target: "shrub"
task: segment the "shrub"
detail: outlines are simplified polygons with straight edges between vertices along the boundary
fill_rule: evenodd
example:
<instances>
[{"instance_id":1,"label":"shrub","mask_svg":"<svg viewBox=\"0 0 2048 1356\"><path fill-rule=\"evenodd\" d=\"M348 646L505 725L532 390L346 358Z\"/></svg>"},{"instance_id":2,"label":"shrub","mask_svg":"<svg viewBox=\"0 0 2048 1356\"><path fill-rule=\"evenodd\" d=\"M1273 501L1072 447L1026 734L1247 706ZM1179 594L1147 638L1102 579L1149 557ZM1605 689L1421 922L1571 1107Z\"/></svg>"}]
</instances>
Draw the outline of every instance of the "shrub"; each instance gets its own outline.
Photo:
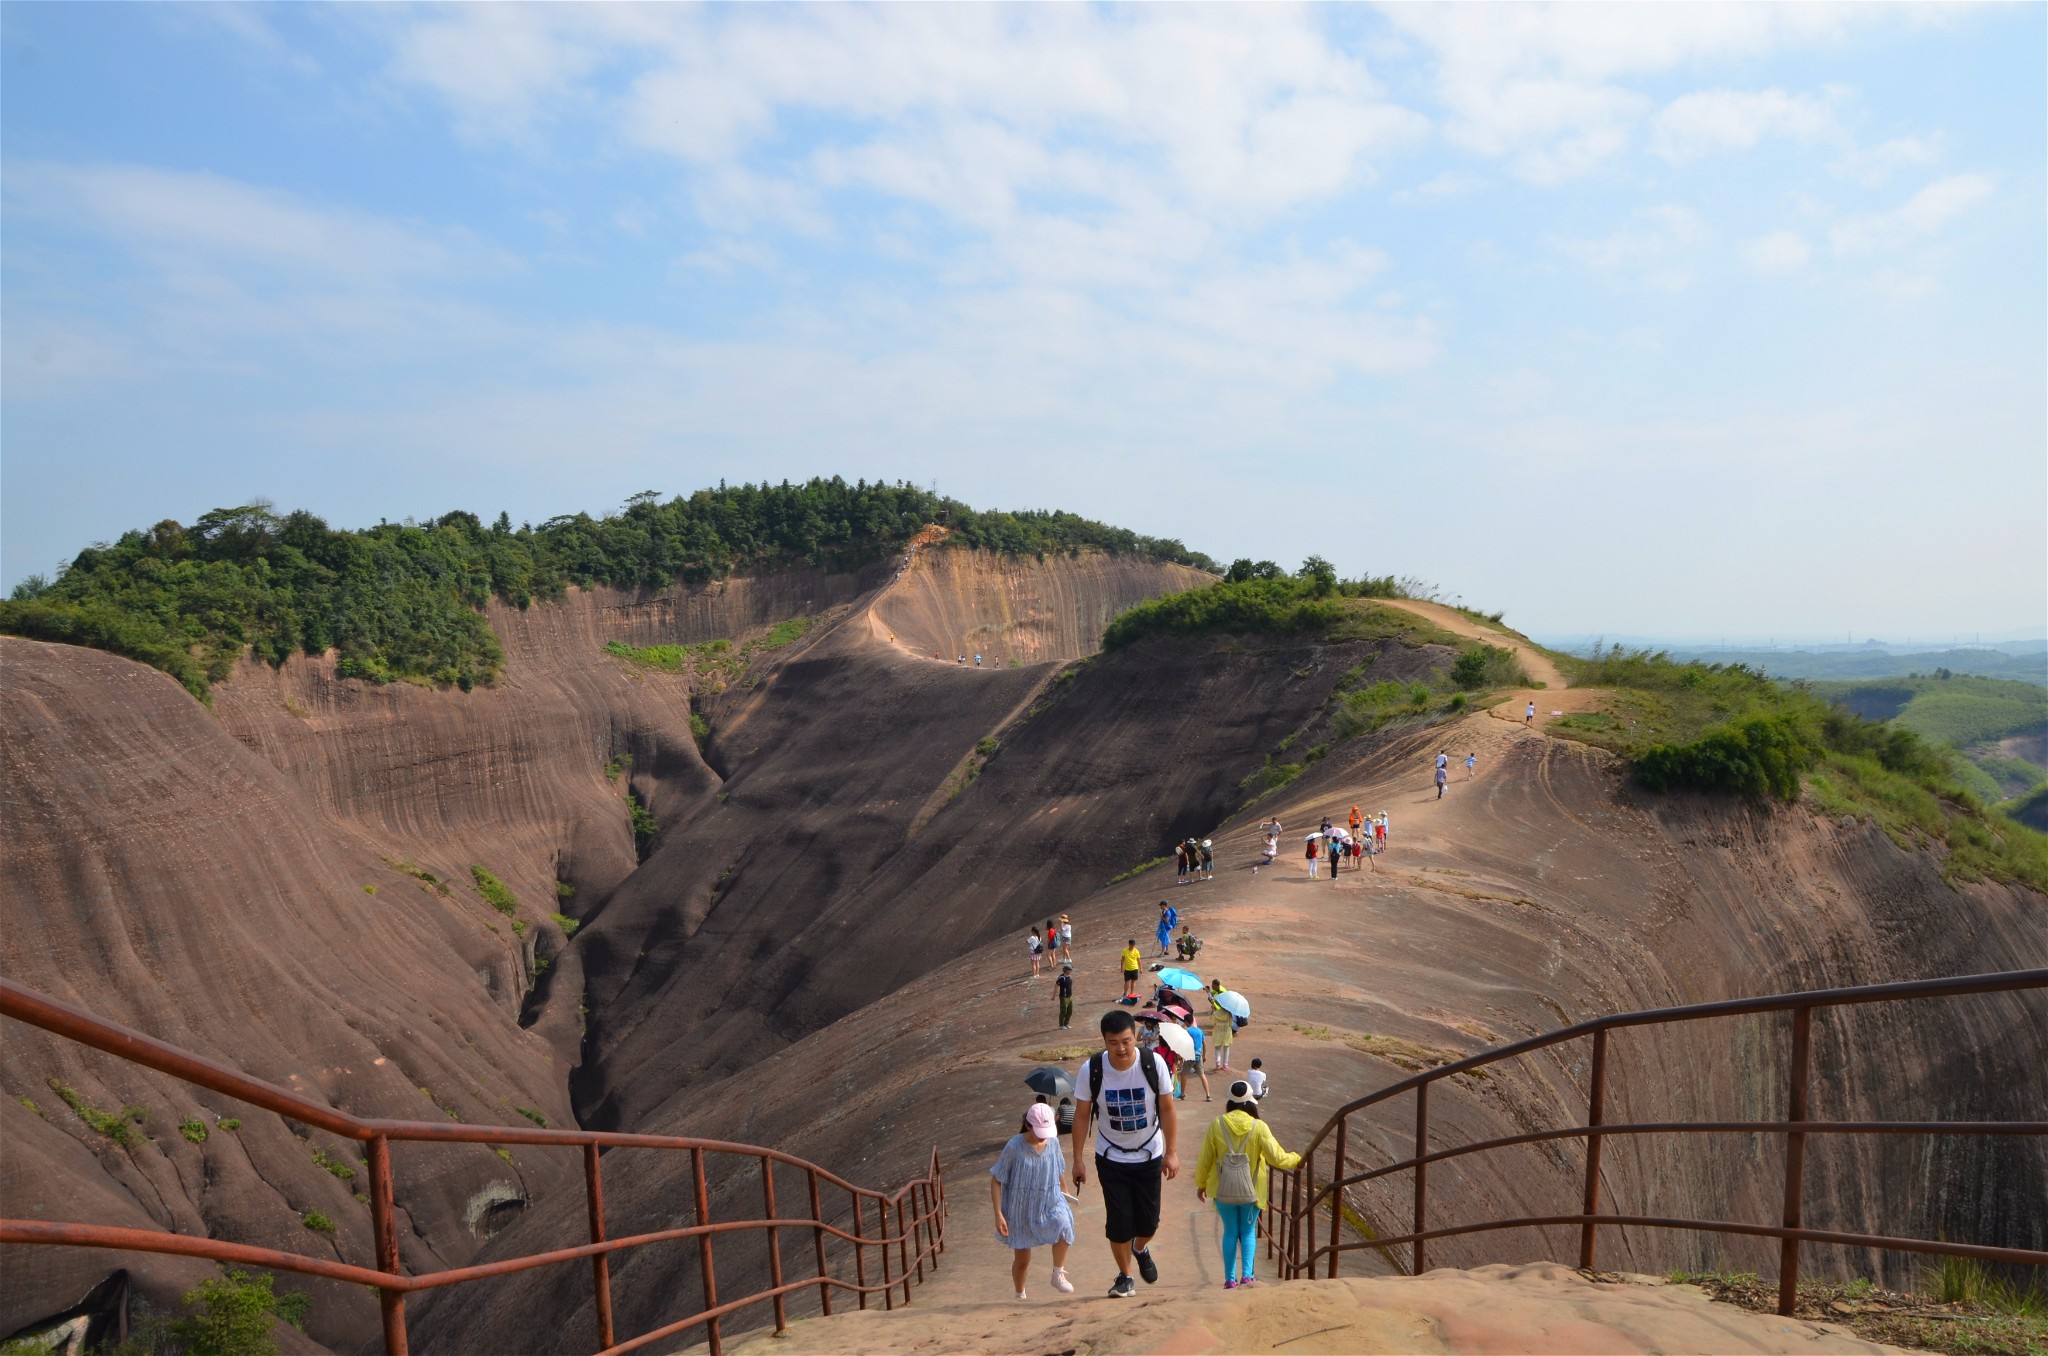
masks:
<instances>
[{"instance_id":1,"label":"shrub","mask_svg":"<svg viewBox=\"0 0 2048 1356\"><path fill-rule=\"evenodd\" d=\"M1636 777L1651 790L1689 789L1737 793L1761 798L1768 795L1787 802L1798 799L1801 774L1817 762L1822 750L1817 734L1797 712L1751 716L1711 730L1699 739L1683 745L1659 744L1648 749L1636 763Z\"/></svg>"},{"instance_id":2,"label":"shrub","mask_svg":"<svg viewBox=\"0 0 2048 1356\"><path fill-rule=\"evenodd\" d=\"M316 1146L312 1151L312 1161L338 1179L345 1181L353 1180L357 1173L353 1166L328 1154L324 1148Z\"/></svg>"},{"instance_id":3,"label":"shrub","mask_svg":"<svg viewBox=\"0 0 2048 1356\"><path fill-rule=\"evenodd\" d=\"M275 1356L280 1349L272 1329L273 1315L303 1331L310 1297L298 1292L275 1295L270 1274L251 1275L231 1269L222 1276L208 1279L183 1296L184 1304L198 1306L201 1312L171 1324L172 1337L182 1345L187 1356Z\"/></svg>"},{"instance_id":4,"label":"shrub","mask_svg":"<svg viewBox=\"0 0 2048 1356\"><path fill-rule=\"evenodd\" d=\"M518 902L510 890L490 872L480 865L473 865L471 869L477 888L483 899L499 912L509 917L515 915L518 909Z\"/></svg>"},{"instance_id":5,"label":"shrub","mask_svg":"<svg viewBox=\"0 0 2048 1356\"><path fill-rule=\"evenodd\" d=\"M580 921L561 913L555 913L550 916L564 934L566 936L573 936L580 927Z\"/></svg>"},{"instance_id":6,"label":"shrub","mask_svg":"<svg viewBox=\"0 0 2048 1356\"><path fill-rule=\"evenodd\" d=\"M629 790L626 795L630 824L636 839L644 839L651 838L659 832L659 824L649 809Z\"/></svg>"},{"instance_id":7,"label":"shrub","mask_svg":"<svg viewBox=\"0 0 2048 1356\"><path fill-rule=\"evenodd\" d=\"M1514 651L1505 647L1480 644L1464 648L1452 665L1450 678L1455 685L1468 691L1500 687L1529 685L1530 679L1517 660Z\"/></svg>"},{"instance_id":8,"label":"shrub","mask_svg":"<svg viewBox=\"0 0 2048 1356\"><path fill-rule=\"evenodd\" d=\"M208 1130L204 1123L197 1119L187 1119L180 1122L179 1129L182 1136L188 1141L196 1145L205 1143L209 1136Z\"/></svg>"},{"instance_id":9,"label":"shrub","mask_svg":"<svg viewBox=\"0 0 2048 1356\"><path fill-rule=\"evenodd\" d=\"M302 1219L303 1226L310 1230L332 1235L336 1229L334 1221L318 1209L306 1212Z\"/></svg>"}]
</instances>

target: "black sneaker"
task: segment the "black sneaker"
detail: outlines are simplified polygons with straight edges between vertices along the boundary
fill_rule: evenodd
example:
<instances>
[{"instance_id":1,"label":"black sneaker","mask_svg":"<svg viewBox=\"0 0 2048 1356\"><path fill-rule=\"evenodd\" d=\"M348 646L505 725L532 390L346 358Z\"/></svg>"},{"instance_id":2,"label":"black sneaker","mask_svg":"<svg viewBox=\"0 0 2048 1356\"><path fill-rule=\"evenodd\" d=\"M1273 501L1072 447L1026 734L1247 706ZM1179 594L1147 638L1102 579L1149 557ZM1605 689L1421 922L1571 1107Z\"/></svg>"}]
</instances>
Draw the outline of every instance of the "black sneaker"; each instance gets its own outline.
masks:
<instances>
[{"instance_id":1,"label":"black sneaker","mask_svg":"<svg viewBox=\"0 0 2048 1356\"><path fill-rule=\"evenodd\" d=\"M1128 1275L1119 1275L1108 1292L1108 1298L1126 1298L1133 1297L1136 1292L1136 1287L1132 1278Z\"/></svg>"},{"instance_id":2,"label":"black sneaker","mask_svg":"<svg viewBox=\"0 0 2048 1356\"><path fill-rule=\"evenodd\" d=\"M1147 1284L1155 1283L1158 1279L1158 1269L1148 1250L1134 1253L1140 1274Z\"/></svg>"}]
</instances>

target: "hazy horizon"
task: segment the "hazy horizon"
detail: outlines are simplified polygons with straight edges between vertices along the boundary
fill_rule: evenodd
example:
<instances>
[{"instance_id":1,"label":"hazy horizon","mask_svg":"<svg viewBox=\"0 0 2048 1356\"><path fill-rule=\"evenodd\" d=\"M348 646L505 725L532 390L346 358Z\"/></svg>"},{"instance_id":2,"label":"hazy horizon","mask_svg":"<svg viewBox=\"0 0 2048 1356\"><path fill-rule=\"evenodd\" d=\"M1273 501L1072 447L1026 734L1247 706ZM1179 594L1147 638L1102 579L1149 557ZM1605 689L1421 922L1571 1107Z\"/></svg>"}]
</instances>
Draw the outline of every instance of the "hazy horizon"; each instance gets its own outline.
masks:
<instances>
[{"instance_id":1,"label":"hazy horizon","mask_svg":"<svg viewBox=\"0 0 2048 1356\"><path fill-rule=\"evenodd\" d=\"M1420 577L1534 635L1960 636L2037 630L2048 617L2048 11L2040 7L1661 6L1284 8L69 6L1 4L0 587L128 529L263 497L348 528L459 509L522 520L615 509L633 492L824 475L918 482L982 507L1067 509L1212 553Z\"/></svg>"}]
</instances>

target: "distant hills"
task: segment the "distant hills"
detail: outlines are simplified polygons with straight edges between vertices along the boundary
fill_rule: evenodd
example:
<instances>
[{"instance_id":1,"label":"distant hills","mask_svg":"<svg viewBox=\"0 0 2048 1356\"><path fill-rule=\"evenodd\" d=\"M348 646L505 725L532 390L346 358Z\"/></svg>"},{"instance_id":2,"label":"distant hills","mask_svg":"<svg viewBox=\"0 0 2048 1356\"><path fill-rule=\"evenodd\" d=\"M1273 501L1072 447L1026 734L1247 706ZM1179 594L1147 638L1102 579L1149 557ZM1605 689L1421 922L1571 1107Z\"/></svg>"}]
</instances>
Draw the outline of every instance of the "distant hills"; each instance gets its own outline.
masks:
<instances>
[{"instance_id":1,"label":"distant hills","mask_svg":"<svg viewBox=\"0 0 2048 1356\"><path fill-rule=\"evenodd\" d=\"M1550 639L1545 643L1571 654L1584 653L1593 645L1618 641L1628 646L1667 651L1674 660L1744 665L1776 678L1792 680L1852 680L1899 677L1945 670L1953 674L2024 681L2048 687L2048 640L2020 640L1992 644L1929 649L1871 641L1857 645L1818 645L1801 648L1765 647L1730 647L1613 636L1599 640L1582 637L1571 640Z\"/></svg>"}]
</instances>

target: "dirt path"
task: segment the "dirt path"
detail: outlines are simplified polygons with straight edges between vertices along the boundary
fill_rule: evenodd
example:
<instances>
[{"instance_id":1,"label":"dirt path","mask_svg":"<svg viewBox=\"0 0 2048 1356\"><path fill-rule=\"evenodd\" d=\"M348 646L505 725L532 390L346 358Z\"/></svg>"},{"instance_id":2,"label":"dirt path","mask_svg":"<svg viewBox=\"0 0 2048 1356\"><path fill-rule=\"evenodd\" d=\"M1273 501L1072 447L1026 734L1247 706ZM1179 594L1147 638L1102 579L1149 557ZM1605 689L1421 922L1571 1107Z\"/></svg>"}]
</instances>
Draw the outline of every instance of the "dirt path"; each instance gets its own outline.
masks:
<instances>
[{"instance_id":1,"label":"dirt path","mask_svg":"<svg viewBox=\"0 0 2048 1356\"><path fill-rule=\"evenodd\" d=\"M1552 660L1531 645L1525 644L1510 634L1475 621L1454 609L1440 604L1408 599L1384 599L1375 601L1412 613L1456 634L1513 651L1532 679L1544 689L1554 692L1568 688L1568 682Z\"/></svg>"}]
</instances>

